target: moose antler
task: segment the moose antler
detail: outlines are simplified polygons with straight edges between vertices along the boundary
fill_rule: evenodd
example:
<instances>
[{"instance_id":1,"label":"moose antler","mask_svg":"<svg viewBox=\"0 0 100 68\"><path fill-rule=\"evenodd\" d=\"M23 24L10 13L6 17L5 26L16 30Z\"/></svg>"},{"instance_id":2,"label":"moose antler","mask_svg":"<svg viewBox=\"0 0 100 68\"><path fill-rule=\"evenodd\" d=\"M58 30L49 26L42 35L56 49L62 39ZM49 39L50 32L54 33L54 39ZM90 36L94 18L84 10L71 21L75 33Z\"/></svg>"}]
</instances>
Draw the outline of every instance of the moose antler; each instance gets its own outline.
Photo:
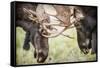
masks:
<instances>
[{"instance_id":1,"label":"moose antler","mask_svg":"<svg viewBox=\"0 0 100 68\"><path fill-rule=\"evenodd\" d=\"M37 14L35 11L33 11L30 9L23 8L23 11L28 14L28 18L33 21L39 20L36 18L38 17L34 17L38 15Z\"/></svg>"},{"instance_id":2,"label":"moose antler","mask_svg":"<svg viewBox=\"0 0 100 68\"><path fill-rule=\"evenodd\" d=\"M58 32L57 31L55 32L51 31L50 29L46 28L46 30L49 30L47 34L46 33L42 33L41 32L42 36L49 38L56 37L60 35L60 33L61 35L63 31L64 32L69 26L70 21L70 17L71 13L70 15L70 10L67 6L68 9L66 11L65 7L56 5L54 5L55 10L56 8L57 13L58 14L53 17L56 17L60 22L60 24L55 24L47 23L43 26L47 27L48 25L51 26L56 26L65 27L62 31ZM62 8L60 11L59 8ZM55 29L57 30L56 27ZM68 12L67 13L67 11L68 11ZM62 14L63 13L65 14ZM68 13L69 13L69 14L68 15ZM53 35L53 33L54 33L54 34Z\"/></svg>"},{"instance_id":3,"label":"moose antler","mask_svg":"<svg viewBox=\"0 0 100 68\"><path fill-rule=\"evenodd\" d=\"M44 7L43 9L43 5L39 4L38 5L36 9L36 11L30 10L31 9L28 10L24 8L23 7L24 13L25 11L28 15L28 17L29 19L38 23L40 23L40 34L45 37L50 38L60 36L58 35L62 34L62 31L63 33L66 29L70 28L71 25L74 24L79 21L82 17L82 15L83 14L78 14L79 12L78 8L71 6L62 6L54 5L52 6L56 9L57 15L53 15L56 19L57 17L57 19L60 23L59 24L55 23L54 24L50 23L50 16L49 18L50 15L46 13ZM54 27L52 26L57 26L64 27L64 29L59 32L56 31L58 30ZM76 13L77 10L78 13ZM81 17L79 16L80 15L81 15Z\"/></svg>"}]
</instances>

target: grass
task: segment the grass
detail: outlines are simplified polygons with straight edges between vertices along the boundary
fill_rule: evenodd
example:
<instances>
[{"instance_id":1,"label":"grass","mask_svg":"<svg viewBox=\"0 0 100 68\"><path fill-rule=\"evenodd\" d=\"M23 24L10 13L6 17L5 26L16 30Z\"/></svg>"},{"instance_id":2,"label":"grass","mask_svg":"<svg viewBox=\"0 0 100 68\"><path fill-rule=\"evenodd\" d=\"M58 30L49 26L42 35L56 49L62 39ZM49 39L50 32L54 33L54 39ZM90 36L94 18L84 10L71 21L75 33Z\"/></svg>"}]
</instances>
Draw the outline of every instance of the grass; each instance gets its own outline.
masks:
<instances>
[{"instance_id":1,"label":"grass","mask_svg":"<svg viewBox=\"0 0 100 68\"><path fill-rule=\"evenodd\" d=\"M49 38L49 43L48 41L49 45L49 53L48 57L44 63L55 63L68 62L72 62L87 61L95 61L96 59L96 55L94 55L96 54L92 55L90 53L86 55L83 54L80 50L78 46L77 40L77 36L76 29L75 28L67 30L63 33L72 37L74 37L74 39L69 38L61 35L57 37L53 38ZM34 64L38 64L35 58L34 57L34 48L32 44L30 43L31 48L29 48L31 49L27 51L23 50L23 44L25 36L25 32L22 28L18 27L16 29L17 32L16 37L16 51L17 49L16 53L16 57L17 65L21 65Z\"/></svg>"}]
</instances>

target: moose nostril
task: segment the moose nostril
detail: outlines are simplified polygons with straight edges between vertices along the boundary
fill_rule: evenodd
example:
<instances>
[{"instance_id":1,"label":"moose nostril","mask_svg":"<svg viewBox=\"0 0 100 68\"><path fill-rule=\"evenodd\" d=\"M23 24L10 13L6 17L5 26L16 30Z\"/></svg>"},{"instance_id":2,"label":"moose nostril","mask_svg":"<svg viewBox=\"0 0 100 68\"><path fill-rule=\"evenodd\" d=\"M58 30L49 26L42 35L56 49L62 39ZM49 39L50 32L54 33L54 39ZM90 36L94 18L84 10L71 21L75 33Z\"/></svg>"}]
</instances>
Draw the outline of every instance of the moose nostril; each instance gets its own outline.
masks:
<instances>
[{"instance_id":1,"label":"moose nostril","mask_svg":"<svg viewBox=\"0 0 100 68\"><path fill-rule=\"evenodd\" d=\"M83 46L87 45L85 44L87 43L82 43Z\"/></svg>"},{"instance_id":2,"label":"moose nostril","mask_svg":"<svg viewBox=\"0 0 100 68\"><path fill-rule=\"evenodd\" d=\"M41 62L42 61L42 57L39 57L38 61Z\"/></svg>"}]
</instances>

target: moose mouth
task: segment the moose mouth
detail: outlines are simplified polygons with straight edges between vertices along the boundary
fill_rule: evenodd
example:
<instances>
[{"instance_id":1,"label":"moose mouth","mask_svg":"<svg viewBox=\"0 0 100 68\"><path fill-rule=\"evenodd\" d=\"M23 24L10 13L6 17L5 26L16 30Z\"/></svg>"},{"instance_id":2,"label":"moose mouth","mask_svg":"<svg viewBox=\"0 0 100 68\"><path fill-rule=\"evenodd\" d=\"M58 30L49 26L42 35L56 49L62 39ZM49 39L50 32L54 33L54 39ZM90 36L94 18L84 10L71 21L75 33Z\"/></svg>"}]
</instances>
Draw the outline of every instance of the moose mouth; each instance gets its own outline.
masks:
<instances>
[{"instance_id":1,"label":"moose mouth","mask_svg":"<svg viewBox=\"0 0 100 68\"><path fill-rule=\"evenodd\" d=\"M48 55L47 55L42 51L39 50L39 52L34 51L36 52L34 52L35 56L34 54L35 58L37 58L37 62L40 63L42 63L46 60Z\"/></svg>"}]
</instances>

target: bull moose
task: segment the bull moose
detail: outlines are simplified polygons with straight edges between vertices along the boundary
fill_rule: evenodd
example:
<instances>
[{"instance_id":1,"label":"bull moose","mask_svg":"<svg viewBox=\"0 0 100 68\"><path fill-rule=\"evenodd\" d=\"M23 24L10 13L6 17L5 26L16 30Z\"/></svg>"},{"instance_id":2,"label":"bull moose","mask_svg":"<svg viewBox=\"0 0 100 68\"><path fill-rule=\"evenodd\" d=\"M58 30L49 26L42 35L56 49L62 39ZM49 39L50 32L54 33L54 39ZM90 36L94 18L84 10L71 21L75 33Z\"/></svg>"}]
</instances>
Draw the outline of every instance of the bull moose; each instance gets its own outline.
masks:
<instances>
[{"instance_id":1,"label":"bull moose","mask_svg":"<svg viewBox=\"0 0 100 68\"><path fill-rule=\"evenodd\" d=\"M85 15L84 20L83 18L80 22L80 24L78 24L79 26L78 28L76 24L76 27L78 36L78 40L79 46L83 53L84 52L86 54L90 51L88 50L92 48L91 54L92 52L92 54L97 53L97 48L96 50L97 46L97 8L95 7L81 7L83 12L84 12Z\"/></svg>"},{"instance_id":2,"label":"bull moose","mask_svg":"<svg viewBox=\"0 0 100 68\"><path fill-rule=\"evenodd\" d=\"M33 11L34 6L30 4L19 4L15 7L17 8L16 12L17 10L16 14L17 12L16 16L17 14L16 18L17 16L16 23L17 28L18 26L23 28L26 32L26 34L23 47L25 50L29 50L30 46L29 43L30 41L33 45L35 49L34 53L34 57L37 58L37 62L44 62L48 55L49 48L48 43L48 38L46 38L40 35L39 30L39 23L35 23L35 22L30 20L30 19L27 18L27 14L25 12L24 14L23 8L32 9Z\"/></svg>"},{"instance_id":3,"label":"bull moose","mask_svg":"<svg viewBox=\"0 0 100 68\"><path fill-rule=\"evenodd\" d=\"M18 27L22 27L26 32L23 48L23 49L27 50L31 49L30 48L29 42L31 42L33 45L35 49L34 54L34 58L37 58L37 62L40 63L45 61L48 56L49 49L48 38L55 37L62 34L62 32L63 32L67 29L72 28L70 27L73 23L75 25L77 32L77 38L80 50L85 54L87 54L92 47L92 53L96 53L97 37L96 38L97 32L96 33L97 27L97 22L96 18L97 20L96 11L98 9L85 7L70 6L66 6L52 5L52 6L55 10L56 11L55 14L51 14L51 16L53 16L57 18L60 22L59 24L52 24L51 25L49 16L50 14L46 12L44 6L41 4L23 4L18 3L16 6L16 26ZM60 26L65 28L63 29L61 29L63 30L55 34L53 34L57 29L52 26ZM69 37L68 35L67 37ZM92 11L89 11L90 10Z\"/></svg>"}]
</instances>

